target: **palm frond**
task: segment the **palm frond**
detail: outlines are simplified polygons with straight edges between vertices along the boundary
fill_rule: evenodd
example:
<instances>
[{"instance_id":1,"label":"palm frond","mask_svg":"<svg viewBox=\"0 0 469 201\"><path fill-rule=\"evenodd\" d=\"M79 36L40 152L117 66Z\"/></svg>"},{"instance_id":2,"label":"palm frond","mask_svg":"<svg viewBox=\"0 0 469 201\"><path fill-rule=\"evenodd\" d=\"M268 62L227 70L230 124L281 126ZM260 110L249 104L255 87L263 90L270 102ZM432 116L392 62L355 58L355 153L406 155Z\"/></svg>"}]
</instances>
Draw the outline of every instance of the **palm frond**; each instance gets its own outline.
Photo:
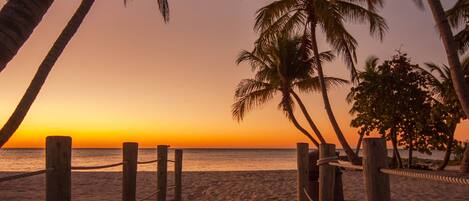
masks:
<instances>
[{"instance_id":1,"label":"palm frond","mask_svg":"<svg viewBox=\"0 0 469 201\"><path fill-rule=\"evenodd\" d=\"M158 0L159 9L163 17L165 23L168 23L169 21L170 12L168 0Z\"/></svg>"},{"instance_id":2,"label":"palm frond","mask_svg":"<svg viewBox=\"0 0 469 201\"><path fill-rule=\"evenodd\" d=\"M453 7L446 11L446 13L448 20L453 28L457 28L463 25L466 25L467 22L469 17L469 0L458 0Z\"/></svg>"},{"instance_id":3,"label":"palm frond","mask_svg":"<svg viewBox=\"0 0 469 201\"><path fill-rule=\"evenodd\" d=\"M365 71L370 72L375 72L377 67L377 64L379 60L379 58L375 56L371 56L369 57L368 57L365 63Z\"/></svg>"},{"instance_id":4,"label":"palm frond","mask_svg":"<svg viewBox=\"0 0 469 201\"><path fill-rule=\"evenodd\" d=\"M298 81L293 84L294 87L300 91L304 93L307 93L320 91L320 86L319 77L311 77L311 78ZM344 79L332 77L325 77L326 88L329 89L333 87L341 86L349 83L350 82Z\"/></svg>"},{"instance_id":5,"label":"palm frond","mask_svg":"<svg viewBox=\"0 0 469 201\"><path fill-rule=\"evenodd\" d=\"M292 8L296 7L296 0L277 0L259 9L256 13L256 19L254 27L254 30L262 32L272 25L276 21L287 13L291 12Z\"/></svg>"},{"instance_id":6,"label":"palm frond","mask_svg":"<svg viewBox=\"0 0 469 201\"><path fill-rule=\"evenodd\" d=\"M464 54L469 48L469 25L462 30L457 33L454 37L456 44L458 48L458 52L461 54Z\"/></svg>"},{"instance_id":7,"label":"palm frond","mask_svg":"<svg viewBox=\"0 0 469 201\"><path fill-rule=\"evenodd\" d=\"M246 114L247 113L253 109L260 106L264 104L273 98L275 94L276 90L277 89L269 88L265 88L265 89L254 91L241 97L235 99L235 103L232 106L232 116L235 120L239 122L243 120Z\"/></svg>"},{"instance_id":8,"label":"palm frond","mask_svg":"<svg viewBox=\"0 0 469 201\"><path fill-rule=\"evenodd\" d=\"M165 23L168 23L169 21L170 12L168 0L157 0L157 1L159 8L160 11L163 17ZM127 3L131 0L123 0L124 6L127 6Z\"/></svg>"},{"instance_id":9,"label":"palm frond","mask_svg":"<svg viewBox=\"0 0 469 201\"><path fill-rule=\"evenodd\" d=\"M264 58L261 58L264 56L261 54L257 54L259 53L255 50L251 52L244 50L242 50L239 54L236 60L236 64L238 65L244 62L248 62L250 64L253 71L259 69L266 68L270 68L270 66L271 64L265 62L269 62Z\"/></svg>"},{"instance_id":10,"label":"palm frond","mask_svg":"<svg viewBox=\"0 0 469 201\"><path fill-rule=\"evenodd\" d=\"M384 18L379 15L375 12L371 10L366 9L359 5L352 3L344 1L337 1L337 6L341 16L346 21L350 21L356 23L368 23L370 27L369 29L371 35L376 37L382 40L385 34L388 30L388 27Z\"/></svg>"},{"instance_id":11,"label":"palm frond","mask_svg":"<svg viewBox=\"0 0 469 201\"><path fill-rule=\"evenodd\" d=\"M286 12L276 20L272 22L272 24L267 25L267 22L263 28L258 30L260 37L256 40L256 44L258 47L262 47L266 45L269 45L279 38L287 37L292 35L302 27L303 28L306 17L302 11L298 11L294 10L296 11Z\"/></svg>"},{"instance_id":12,"label":"palm frond","mask_svg":"<svg viewBox=\"0 0 469 201\"><path fill-rule=\"evenodd\" d=\"M271 89L276 87L272 85L272 84L256 80L257 79L245 79L241 80L237 87L235 91L235 98L239 98L247 95L252 92L267 89Z\"/></svg>"}]
</instances>

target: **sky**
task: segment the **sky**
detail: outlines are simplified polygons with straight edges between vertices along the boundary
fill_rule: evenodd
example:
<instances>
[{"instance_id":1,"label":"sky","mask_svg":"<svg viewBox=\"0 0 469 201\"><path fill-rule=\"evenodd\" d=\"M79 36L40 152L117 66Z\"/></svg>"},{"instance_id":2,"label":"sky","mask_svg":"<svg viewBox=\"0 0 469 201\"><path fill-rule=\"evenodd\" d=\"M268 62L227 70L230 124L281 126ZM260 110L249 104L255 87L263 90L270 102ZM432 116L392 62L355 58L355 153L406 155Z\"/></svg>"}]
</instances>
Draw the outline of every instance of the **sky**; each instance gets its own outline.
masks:
<instances>
[{"instance_id":1,"label":"sky","mask_svg":"<svg viewBox=\"0 0 469 201\"><path fill-rule=\"evenodd\" d=\"M235 87L241 79L250 78L253 74L247 64L236 66L235 58L242 49L251 50L257 34L252 30L256 11L270 0L170 0L171 15L170 24L165 24L159 14L156 1L135 0L125 7L121 1L97 1L77 33L58 61L24 122L6 146L11 147L44 147L45 136L56 135L73 136L73 147L120 147L123 142L130 141L139 142L141 147L153 147L158 144L168 144L174 147L282 148L292 148L299 142L307 142L306 138L301 135L277 108L278 98L247 115L243 122L235 122L230 115ZM433 62L442 65L447 61L429 10L420 10L409 0L389 0L380 12L386 19L390 29L382 42L370 37L366 25L349 25L350 30L359 42L358 57L358 67L363 66L364 60L371 55L386 59L391 57L397 49L407 52L414 63ZM0 75L0 122L6 122L28 85L41 61L79 4L79 0L56 1L33 34L14 59ZM353 117L348 112L351 106L344 100L351 86L344 86L330 90L331 103L339 123L351 145L355 146L358 137L357 130L349 126ZM301 94L312 116L328 142L339 144L326 116L320 94ZM349 79L349 74L340 58L325 66L326 75ZM463 122L457 129L456 138L462 140L468 139L469 123ZM330 50L328 46L320 37L320 51ZM455 0L448 0L446 6L451 5Z\"/></svg>"}]
</instances>

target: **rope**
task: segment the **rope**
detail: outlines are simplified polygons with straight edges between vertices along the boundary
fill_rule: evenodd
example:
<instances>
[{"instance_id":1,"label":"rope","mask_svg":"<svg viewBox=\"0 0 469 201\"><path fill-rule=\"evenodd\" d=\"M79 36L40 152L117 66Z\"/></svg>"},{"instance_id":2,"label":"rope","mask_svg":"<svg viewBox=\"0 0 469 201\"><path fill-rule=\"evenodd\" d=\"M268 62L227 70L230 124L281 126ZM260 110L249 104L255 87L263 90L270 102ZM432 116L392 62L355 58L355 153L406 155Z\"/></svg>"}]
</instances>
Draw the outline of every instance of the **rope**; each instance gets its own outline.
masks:
<instances>
[{"instance_id":1,"label":"rope","mask_svg":"<svg viewBox=\"0 0 469 201\"><path fill-rule=\"evenodd\" d=\"M157 191L153 193L148 196L141 199L138 201L144 201L149 199L156 195L159 191L158 189ZM175 188L175 185L172 186L168 187L166 188L168 189Z\"/></svg>"},{"instance_id":2,"label":"rope","mask_svg":"<svg viewBox=\"0 0 469 201\"><path fill-rule=\"evenodd\" d=\"M306 188L303 188L303 190L306 196L309 201L314 201L309 194Z\"/></svg>"},{"instance_id":3,"label":"rope","mask_svg":"<svg viewBox=\"0 0 469 201\"><path fill-rule=\"evenodd\" d=\"M359 170L363 171L363 166L351 164L353 163L346 161L337 161L335 162L329 162L329 165L336 166L336 167L340 167L348 169Z\"/></svg>"},{"instance_id":4,"label":"rope","mask_svg":"<svg viewBox=\"0 0 469 201\"><path fill-rule=\"evenodd\" d=\"M140 161L136 163L138 164L148 164L157 162L159 160L152 160L150 161Z\"/></svg>"},{"instance_id":5,"label":"rope","mask_svg":"<svg viewBox=\"0 0 469 201\"><path fill-rule=\"evenodd\" d=\"M72 170L86 170L99 169L103 169L107 168L114 167L118 166L123 165L123 162L118 163L114 164L99 166L79 166L71 167Z\"/></svg>"},{"instance_id":6,"label":"rope","mask_svg":"<svg viewBox=\"0 0 469 201\"><path fill-rule=\"evenodd\" d=\"M330 163L328 162L335 162L339 159L338 158L337 156L333 156L331 157L319 158L321 159L317 160L317 164L318 166L327 165Z\"/></svg>"},{"instance_id":7,"label":"rope","mask_svg":"<svg viewBox=\"0 0 469 201\"><path fill-rule=\"evenodd\" d=\"M140 201L144 201L149 199L156 195L159 191L158 189L157 191L153 193L146 197L143 197L145 198L138 200Z\"/></svg>"},{"instance_id":8,"label":"rope","mask_svg":"<svg viewBox=\"0 0 469 201\"><path fill-rule=\"evenodd\" d=\"M401 176L414 178L430 180L435 181L444 182L454 184L465 185L469 185L469 178L458 177L452 176L447 176L432 174L420 172L410 171L406 171L398 169L391 169L383 168L379 170L383 173L391 175Z\"/></svg>"},{"instance_id":9,"label":"rope","mask_svg":"<svg viewBox=\"0 0 469 201\"><path fill-rule=\"evenodd\" d=\"M3 182L19 179L29 177L38 175L43 174L47 172L47 170L40 170L38 171L30 172L18 174L4 177L0 178L0 183Z\"/></svg>"}]
</instances>

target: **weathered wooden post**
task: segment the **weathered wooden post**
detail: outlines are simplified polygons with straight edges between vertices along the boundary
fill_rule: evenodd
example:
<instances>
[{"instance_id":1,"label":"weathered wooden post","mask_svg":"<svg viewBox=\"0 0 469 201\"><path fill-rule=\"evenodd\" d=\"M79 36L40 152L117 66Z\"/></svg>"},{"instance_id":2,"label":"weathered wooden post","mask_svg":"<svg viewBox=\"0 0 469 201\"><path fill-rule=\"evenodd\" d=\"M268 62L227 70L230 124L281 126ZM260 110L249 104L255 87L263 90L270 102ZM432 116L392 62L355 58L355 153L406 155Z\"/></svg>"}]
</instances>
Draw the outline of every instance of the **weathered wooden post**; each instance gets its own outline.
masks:
<instances>
[{"instance_id":1,"label":"weathered wooden post","mask_svg":"<svg viewBox=\"0 0 469 201\"><path fill-rule=\"evenodd\" d=\"M298 201L309 201L307 195L309 191L308 189L309 185L309 181L308 177L309 173L309 158L308 154L309 150L309 145L306 143L297 143L297 170L298 168L297 177L297 195Z\"/></svg>"},{"instance_id":2,"label":"weathered wooden post","mask_svg":"<svg viewBox=\"0 0 469 201\"><path fill-rule=\"evenodd\" d=\"M71 201L71 147L72 141L71 137L59 136L50 136L46 138L46 201Z\"/></svg>"},{"instance_id":3,"label":"weathered wooden post","mask_svg":"<svg viewBox=\"0 0 469 201\"><path fill-rule=\"evenodd\" d=\"M175 184L174 197L174 201L182 201L182 172L183 154L183 150L181 149L176 149L175 151L175 155L174 174Z\"/></svg>"},{"instance_id":4,"label":"weathered wooden post","mask_svg":"<svg viewBox=\"0 0 469 201\"><path fill-rule=\"evenodd\" d=\"M319 200L322 201L334 201L334 195L335 179L336 167L326 164L320 164L319 171ZM331 158L336 157L335 146L334 144L320 144L319 149L319 161L326 161Z\"/></svg>"},{"instance_id":5,"label":"weathered wooden post","mask_svg":"<svg viewBox=\"0 0 469 201\"><path fill-rule=\"evenodd\" d=\"M125 201L135 201L136 199L136 183L137 171L138 149L138 144L136 143L131 142L127 142L123 144L123 165L122 196L122 200Z\"/></svg>"},{"instance_id":6,"label":"weathered wooden post","mask_svg":"<svg viewBox=\"0 0 469 201\"><path fill-rule=\"evenodd\" d=\"M389 176L379 171L382 168L388 168L388 163L386 143L384 138L365 138L363 142L363 158L364 178L366 194L366 201L391 201L390 192L390 187Z\"/></svg>"},{"instance_id":7,"label":"weathered wooden post","mask_svg":"<svg viewBox=\"0 0 469 201\"><path fill-rule=\"evenodd\" d=\"M160 201L166 201L167 185L167 168L168 150L168 146L166 145L158 145L157 148L157 161L158 159L157 166L157 191L158 189L157 196L157 200Z\"/></svg>"},{"instance_id":8,"label":"weathered wooden post","mask_svg":"<svg viewBox=\"0 0 469 201\"><path fill-rule=\"evenodd\" d=\"M313 150L309 152L309 178L309 192L312 200L315 201L319 201L319 181L318 183L319 175L319 167L317 163L319 159L319 150Z\"/></svg>"}]
</instances>

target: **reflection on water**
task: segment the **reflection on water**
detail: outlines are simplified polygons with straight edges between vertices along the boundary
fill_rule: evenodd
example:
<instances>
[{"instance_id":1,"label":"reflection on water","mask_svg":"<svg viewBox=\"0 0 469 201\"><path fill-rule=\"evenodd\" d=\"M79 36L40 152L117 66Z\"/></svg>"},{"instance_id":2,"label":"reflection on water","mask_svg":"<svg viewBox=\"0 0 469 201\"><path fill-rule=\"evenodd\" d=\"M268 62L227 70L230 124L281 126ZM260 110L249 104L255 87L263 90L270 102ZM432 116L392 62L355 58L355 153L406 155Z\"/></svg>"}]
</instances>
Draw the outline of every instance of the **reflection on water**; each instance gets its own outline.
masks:
<instances>
[{"instance_id":1,"label":"reflection on water","mask_svg":"<svg viewBox=\"0 0 469 201\"><path fill-rule=\"evenodd\" d=\"M183 171L233 171L256 170L291 170L296 168L296 151L293 149L185 149L183 158ZM43 169L45 165L44 153L44 149L0 149L0 171L30 171ZM120 149L73 149L72 156L72 166L91 166L116 163L122 161L122 154ZM156 160L156 149L140 149L139 154L139 161ZM413 156L421 158L442 159L444 152L435 152L431 155L420 154L416 152ZM156 171L156 164L147 164L138 166L138 171ZM121 171L122 167L115 167L113 168L98 170L99 171ZM173 150L169 151L169 159L174 159ZM402 149L401 154L405 158L407 152ZM170 162L168 169L172 171L173 167Z\"/></svg>"}]
</instances>

